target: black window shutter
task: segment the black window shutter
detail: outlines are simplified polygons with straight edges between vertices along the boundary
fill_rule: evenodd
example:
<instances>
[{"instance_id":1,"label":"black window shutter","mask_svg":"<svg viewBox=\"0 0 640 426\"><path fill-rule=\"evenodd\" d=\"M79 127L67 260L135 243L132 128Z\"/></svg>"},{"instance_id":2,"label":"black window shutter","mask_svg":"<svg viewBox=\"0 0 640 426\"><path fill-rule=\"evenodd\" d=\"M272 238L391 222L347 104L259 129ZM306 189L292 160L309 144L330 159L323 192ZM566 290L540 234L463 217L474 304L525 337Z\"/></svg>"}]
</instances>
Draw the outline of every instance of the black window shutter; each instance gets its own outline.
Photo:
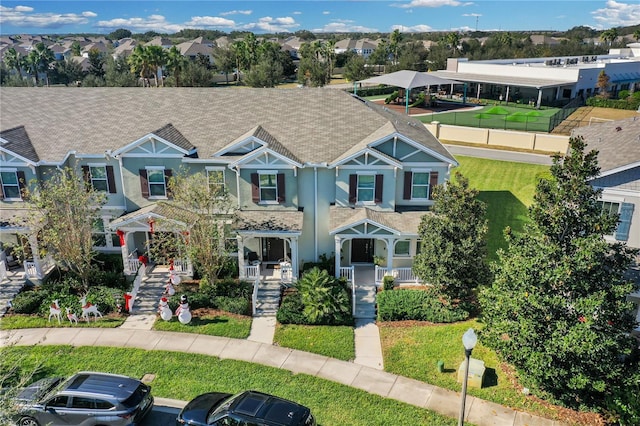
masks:
<instances>
[{"instance_id":1,"label":"black window shutter","mask_svg":"<svg viewBox=\"0 0 640 426\"><path fill-rule=\"evenodd\" d=\"M260 202L259 181L259 177L258 173L253 173L251 174L252 196L252 200L255 204Z\"/></svg>"},{"instance_id":2,"label":"black window shutter","mask_svg":"<svg viewBox=\"0 0 640 426\"><path fill-rule=\"evenodd\" d=\"M142 196L145 198L149 198L150 194L149 195L149 190L147 173L146 169L140 169L139 172Z\"/></svg>"},{"instance_id":3,"label":"black window shutter","mask_svg":"<svg viewBox=\"0 0 640 426\"><path fill-rule=\"evenodd\" d=\"M280 203L284 203L285 201L285 175L281 173L280 173L278 174L277 175L277 190L278 202Z\"/></svg>"},{"instance_id":4,"label":"black window shutter","mask_svg":"<svg viewBox=\"0 0 640 426\"><path fill-rule=\"evenodd\" d=\"M353 174L349 175L349 203L354 204L356 203L357 185L357 176L356 174Z\"/></svg>"},{"instance_id":5,"label":"black window shutter","mask_svg":"<svg viewBox=\"0 0 640 426\"><path fill-rule=\"evenodd\" d=\"M108 186L108 192L113 194L117 192L115 182L114 170L113 166L106 166L106 170Z\"/></svg>"},{"instance_id":6,"label":"black window shutter","mask_svg":"<svg viewBox=\"0 0 640 426\"><path fill-rule=\"evenodd\" d=\"M23 171L17 171L16 173L21 197L24 199L28 198L28 195L26 191L26 179L25 172Z\"/></svg>"},{"instance_id":7,"label":"black window shutter","mask_svg":"<svg viewBox=\"0 0 640 426\"><path fill-rule=\"evenodd\" d=\"M404 175L403 200L409 200L411 199L412 191L412 172L405 172Z\"/></svg>"},{"instance_id":8,"label":"black window shutter","mask_svg":"<svg viewBox=\"0 0 640 426\"><path fill-rule=\"evenodd\" d=\"M432 172L430 173L429 190L429 199L432 199L432 193L433 189L438 183L438 172Z\"/></svg>"},{"instance_id":9,"label":"black window shutter","mask_svg":"<svg viewBox=\"0 0 640 426\"><path fill-rule=\"evenodd\" d=\"M375 176L375 190L374 201L377 205L378 204L382 203L383 187L383 179L384 175L379 174Z\"/></svg>"}]
</instances>

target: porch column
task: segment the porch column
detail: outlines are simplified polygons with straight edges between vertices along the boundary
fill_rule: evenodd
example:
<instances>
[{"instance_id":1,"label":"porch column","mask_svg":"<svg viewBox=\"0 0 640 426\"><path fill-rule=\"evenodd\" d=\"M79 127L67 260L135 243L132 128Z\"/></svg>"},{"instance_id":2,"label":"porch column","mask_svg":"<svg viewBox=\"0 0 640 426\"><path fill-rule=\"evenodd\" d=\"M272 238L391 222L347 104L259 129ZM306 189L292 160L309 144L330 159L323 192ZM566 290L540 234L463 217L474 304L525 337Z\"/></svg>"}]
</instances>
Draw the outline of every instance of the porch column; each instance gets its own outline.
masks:
<instances>
[{"instance_id":1,"label":"porch column","mask_svg":"<svg viewBox=\"0 0 640 426\"><path fill-rule=\"evenodd\" d=\"M239 275L239 279L245 279L246 277L245 269L244 267L245 263L244 254L244 246L243 237L239 235L235 238L237 238L238 244L238 261Z\"/></svg>"},{"instance_id":2,"label":"porch column","mask_svg":"<svg viewBox=\"0 0 640 426\"><path fill-rule=\"evenodd\" d=\"M386 266L389 271L392 269L393 257L393 239L389 238L388 238L384 240L386 244L387 248L387 264Z\"/></svg>"},{"instance_id":3,"label":"porch column","mask_svg":"<svg viewBox=\"0 0 640 426\"><path fill-rule=\"evenodd\" d=\"M508 104L509 102L510 86L506 86L506 93L505 100L505 104Z\"/></svg>"},{"instance_id":4,"label":"porch column","mask_svg":"<svg viewBox=\"0 0 640 426\"><path fill-rule=\"evenodd\" d=\"M124 233L122 241L125 243L121 245L121 255L123 263L124 269L125 274L130 274L131 272L129 269L128 256L127 239L129 235L129 231Z\"/></svg>"},{"instance_id":5,"label":"porch column","mask_svg":"<svg viewBox=\"0 0 640 426\"><path fill-rule=\"evenodd\" d=\"M298 251L298 236L291 238L289 242L291 251L292 276L295 280L299 276L299 272Z\"/></svg>"},{"instance_id":6,"label":"porch column","mask_svg":"<svg viewBox=\"0 0 640 426\"><path fill-rule=\"evenodd\" d=\"M336 235L334 238L335 261L335 274L336 278L339 278L340 276L341 258L340 260L341 254L341 237L340 237Z\"/></svg>"}]
</instances>

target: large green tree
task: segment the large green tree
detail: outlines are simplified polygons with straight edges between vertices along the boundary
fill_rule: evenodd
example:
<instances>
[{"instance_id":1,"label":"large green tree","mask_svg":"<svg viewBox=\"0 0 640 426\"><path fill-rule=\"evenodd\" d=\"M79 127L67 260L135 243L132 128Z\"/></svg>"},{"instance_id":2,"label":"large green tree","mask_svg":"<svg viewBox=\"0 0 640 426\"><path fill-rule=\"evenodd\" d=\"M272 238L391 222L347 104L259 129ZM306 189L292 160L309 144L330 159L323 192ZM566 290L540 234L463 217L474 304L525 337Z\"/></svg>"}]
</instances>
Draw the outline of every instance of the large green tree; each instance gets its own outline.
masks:
<instances>
[{"instance_id":1,"label":"large green tree","mask_svg":"<svg viewBox=\"0 0 640 426\"><path fill-rule=\"evenodd\" d=\"M598 199L600 192L589 185L589 180L599 175L596 151L586 152L583 138L571 138L569 154L564 158L555 155L550 179L540 181L529 212L530 222L519 236L507 231L508 249L499 252L499 264L493 284L481 293L482 318L485 324L481 337L485 344L493 348L517 368L524 383L540 394L545 394L572 407L626 407L620 410L640 416L640 407L637 403L638 381L638 343L629 333L634 327L632 312L633 304L626 301L626 296L633 291L633 284L623 277L633 258L635 251L622 244L606 242L605 236L613 233L618 218L604 213Z\"/></svg>"},{"instance_id":2,"label":"large green tree","mask_svg":"<svg viewBox=\"0 0 640 426\"><path fill-rule=\"evenodd\" d=\"M235 218L235 209L226 192L222 183L224 179L220 172L199 173L191 173L187 170L181 170L178 174L172 177L169 182L172 198L165 203L173 210L172 218L185 225L181 237L173 239L172 243L177 245L173 248L164 246L168 251L185 253L192 261L196 269L202 277L206 277L211 283L215 282L220 272L230 262L230 254L225 244L225 238L231 237L229 230ZM166 224L161 222L157 225L159 230L171 231L175 229L175 224L171 223Z\"/></svg>"},{"instance_id":3,"label":"large green tree","mask_svg":"<svg viewBox=\"0 0 640 426\"><path fill-rule=\"evenodd\" d=\"M45 73L46 84L48 85L48 78L51 64L55 61L55 57L53 51L47 47L43 42L38 42L29 53L27 57L26 63L29 70L34 77L36 86L39 85L39 73Z\"/></svg>"},{"instance_id":4,"label":"large green tree","mask_svg":"<svg viewBox=\"0 0 640 426\"><path fill-rule=\"evenodd\" d=\"M434 202L432 212L423 216L419 229L421 249L414 262L413 269L415 274L424 281L430 284L444 297L450 302L471 302L476 287L489 284L491 275L487 260L486 245L487 223L484 203L477 198L478 191L469 187L468 179L458 172L454 179L445 185L438 185L431 191Z\"/></svg>"},{"instance_id":5,"label":"large green tree","mask_svg":"<svg viewBox=\"0 0 640 426\"><path fill-rule=\"evenodd\" d=\"M67 168L52 173L40 186L26 195L27 203L32 212L29 221L29 229L38 232L39 244L44 253L50 255L59 267L72 273L80 279L85 289L89 287L89 278L94 269L93 260L97 254L94 249L93 235L100 210L107 200L104 192L94 190L75 170Z\"/></svg>"}]
</instances>

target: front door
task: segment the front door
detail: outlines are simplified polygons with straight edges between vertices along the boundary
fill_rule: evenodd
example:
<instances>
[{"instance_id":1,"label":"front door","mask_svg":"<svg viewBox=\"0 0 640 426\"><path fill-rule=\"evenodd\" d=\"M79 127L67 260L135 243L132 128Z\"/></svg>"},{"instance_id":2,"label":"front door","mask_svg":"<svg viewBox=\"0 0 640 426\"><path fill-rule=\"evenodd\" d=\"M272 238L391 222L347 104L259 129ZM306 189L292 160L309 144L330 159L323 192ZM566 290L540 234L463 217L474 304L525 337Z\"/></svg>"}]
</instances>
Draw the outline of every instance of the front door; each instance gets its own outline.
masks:
<instances>
[{"instance_id":1,"label":"front door","mask_svg":"<svg viewBox=\"0 0 640 426\"><path fill-rule=\"evenodd\" d=\"M373 263L374 245L374 239L352 239L351 242L351 263Z\"/></svg>"},{"instance_id":2,"label":"front door","mask_svg":"<svg viewBox=\"0 0 640 426\"><path fill-rule=\"evenodd\" d=\"M263 252L262 260L268 262L276 262L286 257L284 249L285 248L284 239L278 238L264 238L262 246Z\"/></svg>"}]
</instances>

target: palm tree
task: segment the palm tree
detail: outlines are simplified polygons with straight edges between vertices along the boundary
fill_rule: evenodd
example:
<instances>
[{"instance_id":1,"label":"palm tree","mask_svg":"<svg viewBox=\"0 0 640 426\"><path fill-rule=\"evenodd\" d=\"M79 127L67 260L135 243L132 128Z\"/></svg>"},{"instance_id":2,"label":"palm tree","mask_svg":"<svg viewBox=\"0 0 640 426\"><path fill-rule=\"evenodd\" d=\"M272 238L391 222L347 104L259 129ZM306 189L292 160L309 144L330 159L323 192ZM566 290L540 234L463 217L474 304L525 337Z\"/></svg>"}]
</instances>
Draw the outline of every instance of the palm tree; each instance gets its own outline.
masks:
<instances>
[{"instance_id":1,"label":"palm tree","mask_svg":"<svg viewBox=\"0 0 640 426\"><path fill-rule=\"evenodd\" d=\"M162 68L166 63L166 52L162 46L148 45L150 46L146 46L147 55L149 59L149 65L151 70L153 70L154 78L156 87L159 87L158 79L158 75ZM164 86L163 85L163 79L161 79L160 85Z\"/></svg>"},{"instance_id":2,"label":"palm tree","mask_svg":"<svg viewBox=\"0 0 640 426\"><path fill-rule=\"evenodd\" d=\"M640 41L640 29L634 31L633 36L636 41Z\"/></svg>"},{"instance_id":3,"label":"palm tree","mask_svg":"<svg viewBox=\"0 0 640 426\"><path fill-rule=\"evenodd\" d=\"M167 68L172 75L174 75L176 82L176 87L180 87L179 79L180 75L184 68L186 64L186 59L177 48L176 46L172 46L167 53L166 58L166 64Z\"/></svg>"},{"instance_id":4,"label":"palm tree","mask_svg":"<svg viewBox=\"0 0 640 426\"><path fill-rule=\"evenodd\" d=\"M234 42L231 46L231 48L234 53L236 61L236 65L237 81L240 82L241 70L248 68L247 64L249 63L249 56L247 44L244 40Z\"/></svg>"},{"instance_id":5,"label":"palm tree","mask_svg":"<svg viewBox=\"0 0 640 426\"><path fill-rule=\"evenodd\" d=\"M460 37L459 33L455 32L451 32L446 35L445 41L452 50L452 54L454 54L458 51L458 47L460 43Z\"/></svg>"},{"instance_id":6,"label":"palm tree","mask_svg":"<svg viewBox=\"0 0 640 426\"><path fill-rule=\"evenodd\" d=\"M132 72L139 75L142 80L143 87L147 87L146 86L147 77L151 68L151 64L147 49L143 46L139 44L134 48L132 52L127 59Z\"/></svg>"},{"instance_id":7,"label":"palm tree","mask_svg":"<svg viewBox=\"0 0 640 426\"><path fill-rule=\"evenodd\" d=\"M399 45L402 39L402 35L399 30L400 29L395 29L390 35L390 40L389 44L390 50L393 54L393 63L397 65L398 59L398 57Z\"/></svg>"},{"instance_id":8,"label":"palm tree","mask_svg":"<svg viewBox=\"0 0 640 426\"><path fill-rule=\"evenodd\" d=\"M331 82L331 77L333 73L334 65L336 56L335 51L335 40L331 39L323 43L322 48L322 53L328 65L327 69L328 75L327 81Z\"/></svg>"},{"instance_id":9,"label":"palm tree","mask_svg":"<svg viewBox=\"0 0 640 426\"><path fill-rule=\"evenodd\" d=\"M600 39L605 42L608 42L609 46L611 46L618 36L618 32L615 28L611 28L611 29L603 31L600 36Z\"/></svg>"},{"instance_id":10,"label":"palm tree","mask_svg":"<svg viewBox=\"0 0 640 426\"><path fill-rule=\"evenodd\" d=\"M15 48L11 47L5 53L3 59L6 66L9 70L14 69L16 70L19 76L21 75L23 66L25 65L25 60L26 58L21 55Z\"/></svg>"},{"instance_id":11,"label":"palm tree","mask_svg":"<svg viewBox=\"0 0 640 426\"><path fill-rule=\"evenodd\" d=\"M29 69L35 77L35 82L36 86L39 85L39 78L38 74L41 72L45 72L46 83L48 87L48 73L51 63L55 61L54 53L43 42L38 42L29 53L27 58L27 62Z\"/></svg>"}]
</instances>

